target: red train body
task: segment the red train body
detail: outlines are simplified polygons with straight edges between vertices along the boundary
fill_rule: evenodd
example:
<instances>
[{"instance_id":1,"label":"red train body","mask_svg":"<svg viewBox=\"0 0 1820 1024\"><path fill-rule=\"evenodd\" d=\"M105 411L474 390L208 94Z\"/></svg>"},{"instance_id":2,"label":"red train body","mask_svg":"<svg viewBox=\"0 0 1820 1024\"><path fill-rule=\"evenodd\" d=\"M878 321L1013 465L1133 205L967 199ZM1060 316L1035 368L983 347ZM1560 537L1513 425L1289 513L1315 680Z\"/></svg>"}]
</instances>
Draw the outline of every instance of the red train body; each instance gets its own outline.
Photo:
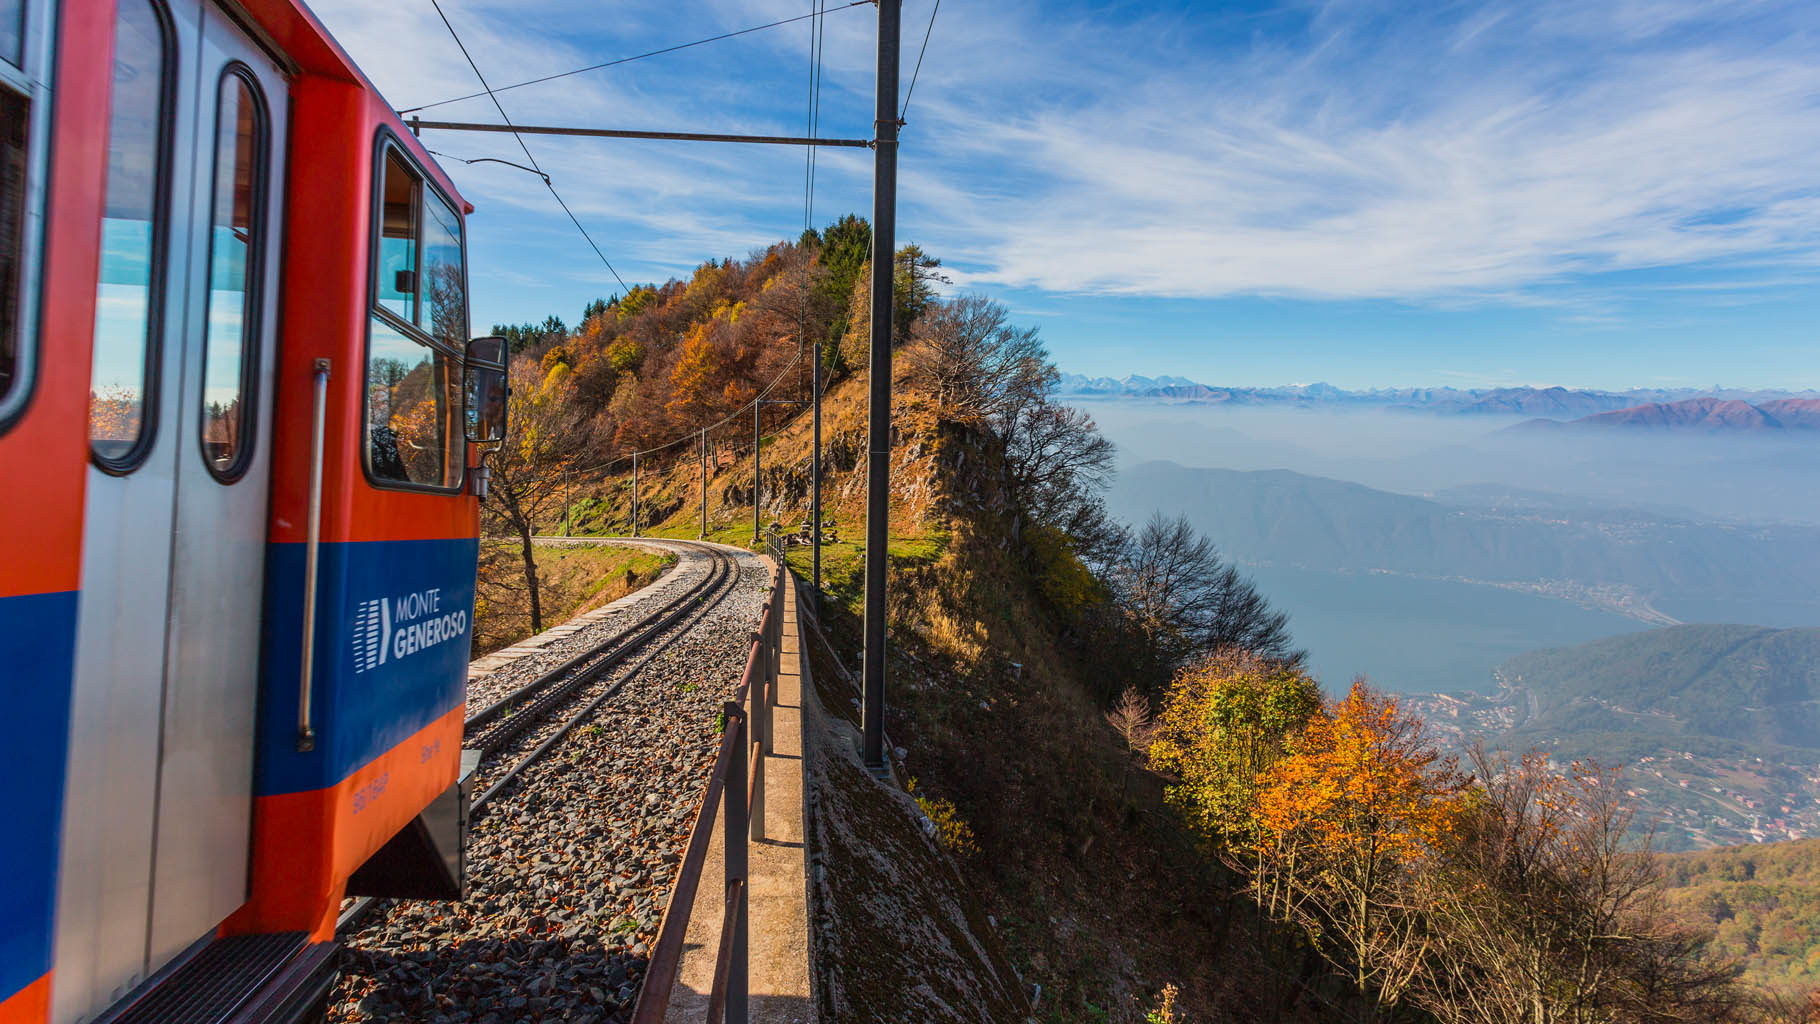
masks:
<instances>
[{"instance_id":1,"label":"red train body","mask_svg":"<svg viewBox=\"0 0 1820 1024\"><path fill-rule=\"evenodd\" d=\"M254 961L264 965L239 998L240 1013L281 1017L305 1011L327 983L336 913L351 883L385 895L458 895L461 731L478 525L462 389L467 324L464 204L447 178L306 8L292 0L0 0L0 448L0 670L8 711L0 725L21 807L0 862L0 1023L187 1018L197 977Z\"/></svg>"}]
</instances>

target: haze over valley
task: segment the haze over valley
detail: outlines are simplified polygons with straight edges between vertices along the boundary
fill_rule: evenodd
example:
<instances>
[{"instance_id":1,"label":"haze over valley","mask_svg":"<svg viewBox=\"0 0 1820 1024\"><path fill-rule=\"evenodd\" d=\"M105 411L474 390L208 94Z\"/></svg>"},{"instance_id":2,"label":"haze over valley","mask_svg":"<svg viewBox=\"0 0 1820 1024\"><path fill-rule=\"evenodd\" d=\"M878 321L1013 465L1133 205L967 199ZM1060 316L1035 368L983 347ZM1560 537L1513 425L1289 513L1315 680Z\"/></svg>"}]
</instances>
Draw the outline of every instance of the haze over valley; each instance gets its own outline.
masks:
<instances>
[{"instance_id":1,"label":"haze over valley","mask_svg":"<svg viewBox=\"0 0 1820 1024\"><path fill-rule=\"evenodd\" d=\"M1108 501L1120 518L1139 523L1155 512L1185 515L1249 571L1272 601L1291 615L1291 631L1330 690L1361 673L1390 690L1408 692L1493 691L1497 665L1526 652L1682 623L1727 623L1780 628L1820 626L1820 431L1799 415L1817 404L1810 397L1774 392L1612 394L1551 389L1343 391L1334 388L1218 389L1175 381L1113 392L1076 378L1071 399L1089 410L1120 449L1121 467ZM1731 406L1783 409L1785 425L1713 426L1694 414L1682 425L1663 425L1674 414ZM1560 419L1534 416L1538 409L1558 409Z\"/></svg>"}]
</instances>

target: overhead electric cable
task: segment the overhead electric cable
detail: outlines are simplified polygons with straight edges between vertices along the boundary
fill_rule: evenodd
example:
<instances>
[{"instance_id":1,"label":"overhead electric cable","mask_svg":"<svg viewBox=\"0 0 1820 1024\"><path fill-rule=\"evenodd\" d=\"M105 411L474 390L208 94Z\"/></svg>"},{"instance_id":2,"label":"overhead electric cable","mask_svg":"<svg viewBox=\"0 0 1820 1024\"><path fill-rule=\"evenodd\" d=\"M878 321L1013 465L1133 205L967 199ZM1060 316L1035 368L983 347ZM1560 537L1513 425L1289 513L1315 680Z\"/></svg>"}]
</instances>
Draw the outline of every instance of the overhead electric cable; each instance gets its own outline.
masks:
<instances>
[{"instance_id":1,"label":"overhead electric cable","mask_svg":"<svg viewBox=\"0 0 1820 1024\"><path fill-rule=\"evenodd\" d=\"M549 175L542 171L521 135L514 130L513 134L530 163L532 171L542 177L547 188L574 225L623 289L629 294L629 288L554 187ZM441 7L438 0L431 0L432 5L443 22L504 122L509 128L512 122Z\"/></svg>"},{"instance_id":2,"label":"overhead electric cable","mask_svg":"<svg viewBox=\"0 0 1820 1024\"><path fill-rule=\"evenodd\" d=\"M507 91L635 61L752 33L815 17L814 13L807 15L800 15L769 23L601 63L475 93L404 109L398 112L404 114ZM834 10L840 10L873 4L874 0L853 0Z\"/></svg>"},{"instance_id":3,"label":"overhead electric cable","mask_svg":"<svg viewBox=\"0 0 1820 1024\"><path fill-rule=\"evenodd\" d=\"M430 149L426 146L426 151L432 155L469 165L488 162L501 164L535 174L548 182L549 176L539 170L499 158L486 157L476 158L464 158Z\"/></svg>"},{"instance_id":4,"label":"overhead electric cable","mask_svg":"<svg viewBox=\"0 0 1820 1024\"><path fill-rule=\"evenodd\" d=\"M906 93L899 122L903 122L907 114L910 99L913 94L923 57L926 52L936 16L939 12L940 0L935 1L925 35L913 73L912 78Z\"/></svg>"}]
</instances>

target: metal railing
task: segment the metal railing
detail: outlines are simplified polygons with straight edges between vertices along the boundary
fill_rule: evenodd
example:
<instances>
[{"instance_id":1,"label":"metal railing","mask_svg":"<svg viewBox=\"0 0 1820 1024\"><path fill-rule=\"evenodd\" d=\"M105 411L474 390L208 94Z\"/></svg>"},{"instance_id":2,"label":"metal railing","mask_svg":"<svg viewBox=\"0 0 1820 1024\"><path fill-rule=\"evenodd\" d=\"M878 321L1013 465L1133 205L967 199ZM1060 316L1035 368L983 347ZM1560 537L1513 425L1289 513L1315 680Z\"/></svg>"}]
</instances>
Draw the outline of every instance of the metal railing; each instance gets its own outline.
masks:
<instances>
[{"instance_id":1,"label":"metal railing","mask_svg":"<svg viewBox=\"0 0 1820 1024\"><path fill-rule=\"evenodd\" d=\"M722 739L632 1017L632 1024L660 1024L665 1018L680 966L686 935L720 806L725 867L723 920L706 1020L709 1024L746 1024L748 1017L748 910L747 843L764 837L764 766L781 657L784 598L787 576L779 544L770 592L734 699L723 704L724 727Z\"/></svg>"}]
</instances>

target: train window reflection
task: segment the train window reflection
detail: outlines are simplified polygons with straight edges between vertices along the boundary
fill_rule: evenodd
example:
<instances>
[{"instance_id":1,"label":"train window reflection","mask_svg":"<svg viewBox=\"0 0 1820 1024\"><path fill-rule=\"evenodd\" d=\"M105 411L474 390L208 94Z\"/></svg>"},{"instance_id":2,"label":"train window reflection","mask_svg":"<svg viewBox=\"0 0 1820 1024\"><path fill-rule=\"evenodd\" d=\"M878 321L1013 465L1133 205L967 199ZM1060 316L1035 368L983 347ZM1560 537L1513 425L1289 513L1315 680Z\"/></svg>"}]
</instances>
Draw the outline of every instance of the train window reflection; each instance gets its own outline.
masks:
<instances>
[{"instance_id":1,"label":"train window reflection","mask_svg":"<svg viewBox=\"0 0 1820 1024\"><path fill-rule=\"evenodd\" d=\"M423 273L425 280L423 319L418 323L435 339L458 349L464 347L467 340L466 309L463 274L460 220L446 204L426 191L424 208Z\"/></svg>"},{"instance_id":2,"label":"train window reflection","mask_svg":"<svg viewBox=\"0 0 1820 1024\"><path fill-rule=\"evenodd\" d=\"M122 0L117 13L106 186L90 397L90 440L95 460L105 468L124 472L137 462L149 440L150 400L156 387L154 358L159 334L157 289L164 222L161 194L169 66L168 35L159 10L144 0Z\"/></svg>"},{"instance_id":3,"label":"train window reflection","mask_svg":"<svg viewBox=\"0 0 1820 1024\"><path fill-rule=\"evenodd\" d=\"M27 185L29 102L9 89L0 89L0 404L17 383L19 353L25 343L20 331L25 209Z\"/></svg>"},{"instance_id":4,"label":"train window reflection","mask_svg":"<svg viewBox=\"0 0 1820 1024\"><path fill-rule=\"evenodd\" d=\"M17 67L23 67L24 20L26 3L22 0L0 0L0 57Z\"/></svg>"},{"instance_id":5,"label":"train window reflection","mask_svg":"<svg viewBox=\"0 0 1820 1024\"><path fill-rule=\"evenodd\" d=\"M388 151L384 166L379 247L375 257L375 291L379 306L412 323L417 322L417 232L418 198L421 191L420 179L395 151Z\"/></svg>"},{"instance_id":6,"label":"train window reflection","mask_svg":"<svg viewBox=\"0 0 1820 1024\"><path fill-rule=\"evenodd\" d=\"M217 115L205 350L203 368L203 450L209 469L220 479L234 479L242 472L255 398L250 392L251 370L258 351L258 313L256 288L262 257L261 211L267 146L262 103L251 82L241 70L231 70L222 77Z\"/></svg>"},{"instance_id":7,"label":"train window reflection","mask_svg":"<svg viewBox=\"0 0 1820 1024\"><path fill-rule=\"evenodd\" d=\"M464 452L463 444L451 442L463 436L454 426L453 412L460 407L454 358L412 339L393 327L385 317L375 315L371 316L367 368L366 431L367 463L373 478L434 487L453 487L459 480L461 469L458 459Z\"/></svg>"}]
</instances>

